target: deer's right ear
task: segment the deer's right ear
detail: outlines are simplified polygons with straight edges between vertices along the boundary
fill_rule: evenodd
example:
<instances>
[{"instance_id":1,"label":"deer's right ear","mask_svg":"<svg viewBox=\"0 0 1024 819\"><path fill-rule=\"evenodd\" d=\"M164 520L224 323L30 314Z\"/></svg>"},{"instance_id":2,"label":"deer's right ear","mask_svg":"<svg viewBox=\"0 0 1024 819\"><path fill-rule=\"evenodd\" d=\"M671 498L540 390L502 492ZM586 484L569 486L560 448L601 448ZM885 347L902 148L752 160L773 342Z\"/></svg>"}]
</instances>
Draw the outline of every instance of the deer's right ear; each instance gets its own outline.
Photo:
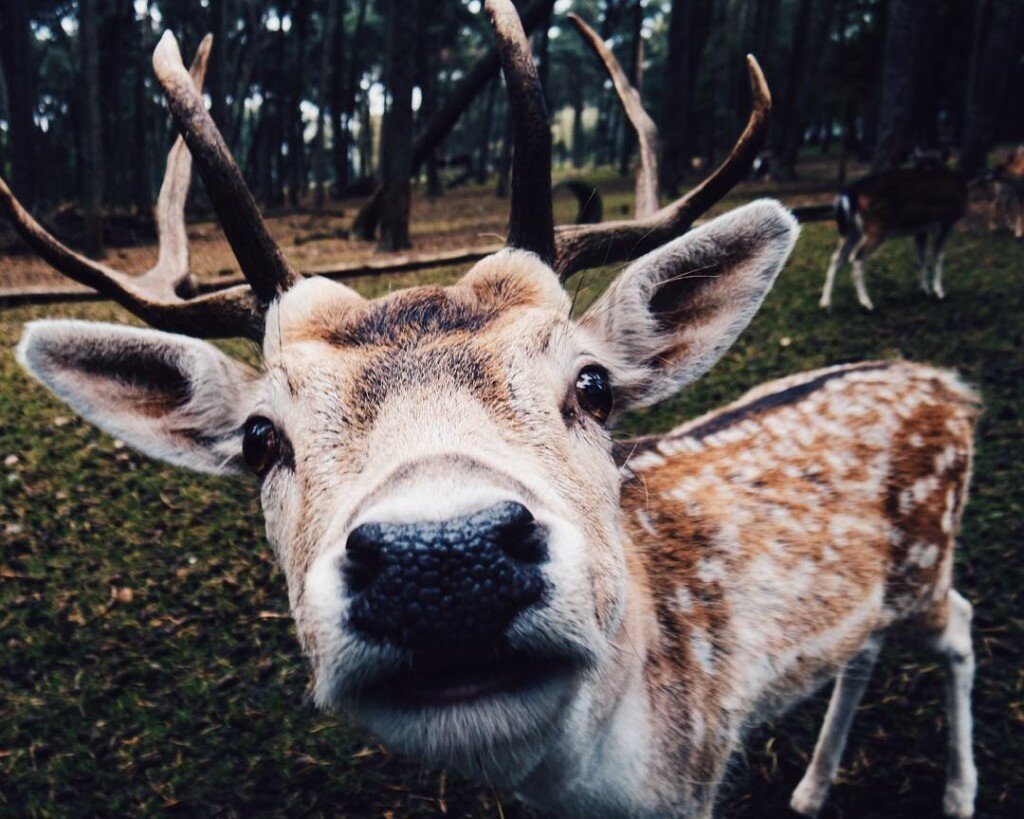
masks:
<instances>
[{"instance_id":1,"label":"deer's right ear","mask_svg":"<svg viewBox=\"0 0 1024 819\"><path fill-rule=\"evenodd\" d=\"M671 395L703 374L725 353L754 316L792 249L800 230L794 217L775 200L758 200L712 220L633 262L585 314L581 321L619 352L627 366L638 368L643 375L625 394L618 393L619 409L652 404Z\"/></svg>"},{"instance_id":2,"label":"deer's right ear","mask_svg":"<svg viewBox=\"0 0 1024 819\"><path fill-rule=\"evenodd\" d=\"M208 474L229 474L242 471L241 440L247 394L256 377L256 372L221 352L211 344L183 336L136 328L79 321L36 321L27 326L17 352L19 362L46 387L88 421L151 457Z\"/></svg>"}]
</instances>

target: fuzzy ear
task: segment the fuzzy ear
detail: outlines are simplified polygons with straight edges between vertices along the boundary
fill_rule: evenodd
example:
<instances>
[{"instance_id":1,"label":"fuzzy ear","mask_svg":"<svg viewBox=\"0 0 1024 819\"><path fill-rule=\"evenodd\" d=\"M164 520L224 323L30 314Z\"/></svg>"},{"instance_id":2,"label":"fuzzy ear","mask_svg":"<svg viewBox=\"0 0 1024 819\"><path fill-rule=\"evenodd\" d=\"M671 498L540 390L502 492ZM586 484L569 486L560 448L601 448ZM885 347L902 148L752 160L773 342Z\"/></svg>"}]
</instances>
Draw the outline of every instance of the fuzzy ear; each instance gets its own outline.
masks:
<instances>
[{"instance_id":1,"label":"fuzzy ear","mask_svg":"<svg viewBox=\"0 0 1024 819\"><path fill-rule=\"evenodd\" d=\"M646 376L622 398L630 406L645 406L662 400L705 373L730 347L755 314L792 249L800 230L794 217L775 200L759 200L717 218L633 262L582 317L582 323L600 335L622 355L626 364L641 368Z\"/></svg>"},{"instance_id":2,"label":"fuzzy ear","mask_svg":"<svg viewBox=\"0 0 1024 819\"><path fill-rule=\"evenodd\" d=\"M89 322L62 320L33 322L27 326L17 351L18 360L31 374L87 420L151 457L208 474L227 474L241 472L241 426L245 418L247 393L256 376L254 371L205 342L163 332Z\"/></svg>"}]
</instances>

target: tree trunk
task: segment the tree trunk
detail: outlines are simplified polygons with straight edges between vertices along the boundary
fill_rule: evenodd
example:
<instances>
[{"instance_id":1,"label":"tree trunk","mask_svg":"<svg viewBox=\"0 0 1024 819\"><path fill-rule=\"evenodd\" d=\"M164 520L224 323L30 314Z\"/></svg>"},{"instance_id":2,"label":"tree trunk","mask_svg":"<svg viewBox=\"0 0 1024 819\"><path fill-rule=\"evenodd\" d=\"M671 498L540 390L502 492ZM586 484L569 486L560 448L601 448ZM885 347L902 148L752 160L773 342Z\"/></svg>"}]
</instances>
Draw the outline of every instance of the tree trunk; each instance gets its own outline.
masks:
<instances>
[{"instance_id":1,"label":"tree trunk","mask_svg":"<svg viewBox=\"0 0 1024 819\"><path fill-rule=\"evenodd\" d=\"M294 208L298 206L301 197L305 195L307 186L301 105L303 90L306 78L305 63L310 5L310 0L297 0L293 20L293 35L294 47L291 63L291 85L288 93L286 121L288 148L289 183L288 188L289 204Z\"/></svg>"},{"instance_id":2,"label":"tree trunk","mask_svg":"<svg viewBox=\"0 0 1024 819\"><path fill-rule=\"evenodd\" d=\"M917 55L921 39L920 32L922 25L920 10L914 0L889 0L886 28L877 137L875 143L872 164L874 171L897 166L905 159L911 147L914 97L915 93L914 82Z\"/></svg>"},{"instance_id":3,"label":"tree trunk","mask_svg":"<svg viewBox=\"0 0 1024 819\"><path fill-rule=\"evenodd\" d=\"M629 78L631 83L640 93L643 99L642 87L643 53L642 37L643 9L641 0L634 0L631 11L631 31L630 54L628 69ZM619 165L620 175L628 175L630 168L633 154L636 149L637 140L635 132L631 126L626 124Z\"/></svg>"},{"instance_id":4,"label":"tree trunk","mask_svg":"<svg viewBox=\"0 0 1024 819\"><path fill-rule=\"evenodd\" d=\"M776 153L779 169L789 176L793 176L796 157L802 142L803 122L803 110L810 72L807 63L807 53L808 34L811 20L812 0L799 0L795 14L790 51L785 80L776 118L777 126ZM822 43L815 43L815 47L822 48Z\"/></svg>"},{"instance_id":5,"label":"tree trunk","mask_svg":"<svg viewBox=\"0 0 1024 819\"><path fill-rule=\"evenodd\" d=\"M433 115L437 107L438 79L434 70L434 49L430 47L426 33L430 31L434 20L431 15L436 11L436 7L429 3L419 3L420 19L418 23L419 36L417 37L414 82L421 90L421 104L416 116L416 124L421 125ZM439 170L439 155L441 147L430 152L425 161L426 181L426 195L428 199L436 199L444 194Z\"/></svg>"},{"instance_id":6,"label":"tree trunk","mask_svg":"<svg viewBox=\"0 0 1024 819\"><path fill-rule=\"evenodd\" d=\"M31 209L35 202L35 150L36 136L33 115L35 100L35 80L36 74L32 51L32 36L28 0L4 0L0 5L0 59L7 88L10 135L10 148L11 178L14 189L23 205Z\"/></svg>"},{"instance_id":7,"label":"tree trunk","mask_svg":"<svg viewBox=\"0 0 1024 819\"><path fill-rule=\"evenodd\" d=\"M477 184L483 184L486 180L489 169L491 143L495 103L499 84L497 80L492 80L488 89L478 151L476 178Z\"/></svg>"},{"instance_id":8,"label":"tree trunk","mask_svg":"<svg viewBox=\"0 0 1024 819\"><path fill-rule=\"evenodd\" d=\"M214 37L213 46L209 59L206 84L206 90L211 100L211 115L214 121L222 131L229 127L226 95L228 58L227 49L226 0L210 0L209 11L209 29Z\"/></svg>"},{"instance_id":9,"label":"tree trunk","mask_svg":"<svg viewBox=\"0 0 1024 819\"><path fill-rule=\"evenodd\" d=\"M274 207L283 206L285 199L284 191L286 175L286 165L283 150L286 132L286 122L288 113L286 89L286 40L284 32L278 31L272 34L273 44L273 56L269 63L273 67L267 79L267 71L263 71L266 82L273 86L273 96L269 110L267 137L269 141L269 155L272 160L273 170L268 203Z\"/></svg>"},{"instance_id":10,"label":"tree trunk","mask_svg":"<svg viewBox=\"0 0 1024 819\"><path fill-rule=\"evenodd\" d=\"M85 251L95 258L103 258L105 254L103 238L103 171L102 156L98 28L96 14L96 0L79 0L81 53L82 61L81 69L84 87L83 126L83 175L82 208L86 226Z\"/></svg>"},{"instance_id":11,"label":"tree trunk","mask_svg":"<svg viewBox=\"0 0 1024 819\"><path fill-rule=\"evenodd\" d=\"M662 174L662 188L671 196L677 195L681 184L688 172L690 158L694 151L695 124L692 120L694 92L696 77L711 21L711 3L707 0L673 0L668 33L669 40L666 66L665 87L675 91L664 96L661 131L663 158L660 166Z\"/></svg>"},{"instance_id":12,"label":"tree trunk","mask_svg":"<svg viewBox=\"0 0 1024 819\"><path fill-rule=\"evenodd\" d=\"M552 23L553 11L553 6L547 13L538 28L534 36L536 57L538 62L538 77L542 87L546 93L548 86L548 79L550 71L550 43L549 32Z\"/></svg>"},{"instance_id":13,"label":"tree trunk","mask_svg":"<svg viewBox=\"0 0 1024 819\"><path fill-rule=\"evenodd\" d=\"M318 112L316 133L313 148L313 157L315 184L314 202L316 210L322 210L325 204L326 186L325 132L328 119L327 110L328 84L337 74L332 69L334 62L332 58L336 46L334 30L337 23L339 0L328 0L325 12L324 27L321 46L321 57L316 98L316 103Z\"/></svg>"},{"instance_id":14,"label":"tree trunk","mask_svg":"<svg viewBox=\"0 0 1024 819\"><path fill-rule=\"evenodd\" d=\"M984 169L988 153L994 145L999 117L1006 104L1019 105L1020 99L1007 100L1009 70L1024 21L1024 8L1019 0L990 0L979 5L971 64L960 165L967 173L974 173Z\"/></svg>"},{"instance_id":15,"label":"tree trunk","mask_svg":"<svg viewBox=\"0 0 1024 819\"><path fill-rule=\"evenodd\" d=\"M583 167L585 155L585 138L583 126L584 96L582 82L577 82L572 85L572 105L573 109L572 132L572 166L577 169Z\"/></svg>"},{"instance_id":16,"label":"tree trunk","mask_svg":"<svg viewBox=\"0 0 1024 819\"><path fill-rule=\"evenodd\" d=\"M148 30L147 26L143 25L138 27L135 41L133 97L134 108L133 115L133 143L132 152L133 200L136 213L140 215L149 214L153 206L153 200L150 177L147 133L149 109L145 87L145 78L150 70Z\"/></svg>"},{"instance_id":17,"label":"tree trunk","mask_svg":"<svg viewBox=\"0 0 1024 819\"><path fill-rule=\"evenodd\" d=\"M348 92L346 84L345 44L346 40L345 17L347 6L347 0L331 0L334 7L334 19L327 24L335 36L328 43L330 59L327 102L329 106L332 135L331 152L333 175L332 196L339 198L345 195L349 182L348 155L349 144L348 133L348 124L349 112L347 108Z\"/></svg>"},{"instance_id":18,"label":"tree trunk","mask_svg":"<svg viewBox=\"0 0 1024 819\"><path fill-rule=\"evenodd\" d=\"M414 80L419 0L391 0L387 21L388 33L387 76L391 103L385 115L384 136L387 149L382 155L383 184L384 188L381 218L381 235L377 250L397 251L411 246L409 227L411 196L413 107L412 94Z\"/></svg>"}]
</instances>

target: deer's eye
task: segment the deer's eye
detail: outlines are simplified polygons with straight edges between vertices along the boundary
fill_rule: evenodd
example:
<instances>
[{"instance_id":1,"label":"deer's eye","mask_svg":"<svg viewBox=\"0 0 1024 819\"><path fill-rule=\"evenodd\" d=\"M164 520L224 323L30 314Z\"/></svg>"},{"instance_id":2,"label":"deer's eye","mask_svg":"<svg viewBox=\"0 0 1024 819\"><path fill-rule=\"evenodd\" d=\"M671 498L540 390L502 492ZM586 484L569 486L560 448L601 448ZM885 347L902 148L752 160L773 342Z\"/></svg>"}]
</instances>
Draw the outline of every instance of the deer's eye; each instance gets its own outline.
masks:
<instances>
[{"instance_id":1,"label":"deer's eye","mask_svg":"<svg viewBox=\"0 0 1024 819\"><path fill-rule=\"evenodd\" d=\"M261 416L251 416L245 423L244 427L243 448L243 457L250 469L256 474L261 477L267 473L278 459L281 447L281 433L273 423L268 418Z\"/></svg>"},{"instance_id":2,"label":"deer's eye","mask_svg":"<svg viewBox=\"0 0 1024 819\"><path fill-rule=\"evenodd\" d=\"M596 365L589 365L581 370L577 378L575 386L577 400L580 407L600 422L604 422L610 414L613 406L613 394L608 371L603 367Z\"/></svg>"}]
</instances>

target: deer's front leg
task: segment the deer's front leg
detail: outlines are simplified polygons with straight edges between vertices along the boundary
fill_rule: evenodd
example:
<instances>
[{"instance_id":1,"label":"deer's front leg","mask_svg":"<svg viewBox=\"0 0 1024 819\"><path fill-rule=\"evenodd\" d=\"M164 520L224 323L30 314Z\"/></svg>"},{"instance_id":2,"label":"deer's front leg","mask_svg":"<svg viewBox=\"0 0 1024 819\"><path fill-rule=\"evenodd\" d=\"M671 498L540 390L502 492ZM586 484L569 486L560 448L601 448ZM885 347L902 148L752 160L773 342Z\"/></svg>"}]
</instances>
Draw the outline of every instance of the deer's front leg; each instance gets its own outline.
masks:
<instances>
[{"instance_id":1,"label":"deer's front leg","mask_svg":"<svg viewBox=\"0 0 1024 819\"><path fill-rule=\"evenodd\" d=\"M949 615L946 628L936 641L936 647L942 656L946 671L947 705L949 740L949 764L943 805L946 815L960 819L968 819L974 815L974 804L977 788L977 772L973 758L971 694L975 665L970 629L972 614L971 604L954 590L949 591Z\"/></svg>"},{"instance_id":2,"label":"deer's front leg","mask_svg":"<svg viewBox=\"0 0 1024 819\"><path fill-rule=\"evenodd\" d=\"M873 304L866 290L863 267L866 260L880 245L885 237L867 235L858 244L852 255L853 263L853 278L859 303L867 310L873 310Z\"/></svg>"},{"instance_id":3,"label":"deer's front leg","mask_svg":"<svg viewBox=\"0 0 1024 819\"><path fill-rule=\"evenodd\" d=\"M857 240L857 234L851 233L850 235L841 239L830 260L820 301L820 307L830 309L835 278L838 271L847 262Z\"/></svg>"},{"instance_id":4,"label":"deer's front leg","mask_svg":"<svg viewBox=\"0 0 1024 819\"><path fill-rule=\"evenodd\" d=\"M793 794L790 805L795 812L808 817L816 816L827 797L829 790L838 770L855 712L862 698L882 644L881 636L873 636L855 657L847 663L838 676L821 731L809 767Z\"/></svg>"}]
</instances>

